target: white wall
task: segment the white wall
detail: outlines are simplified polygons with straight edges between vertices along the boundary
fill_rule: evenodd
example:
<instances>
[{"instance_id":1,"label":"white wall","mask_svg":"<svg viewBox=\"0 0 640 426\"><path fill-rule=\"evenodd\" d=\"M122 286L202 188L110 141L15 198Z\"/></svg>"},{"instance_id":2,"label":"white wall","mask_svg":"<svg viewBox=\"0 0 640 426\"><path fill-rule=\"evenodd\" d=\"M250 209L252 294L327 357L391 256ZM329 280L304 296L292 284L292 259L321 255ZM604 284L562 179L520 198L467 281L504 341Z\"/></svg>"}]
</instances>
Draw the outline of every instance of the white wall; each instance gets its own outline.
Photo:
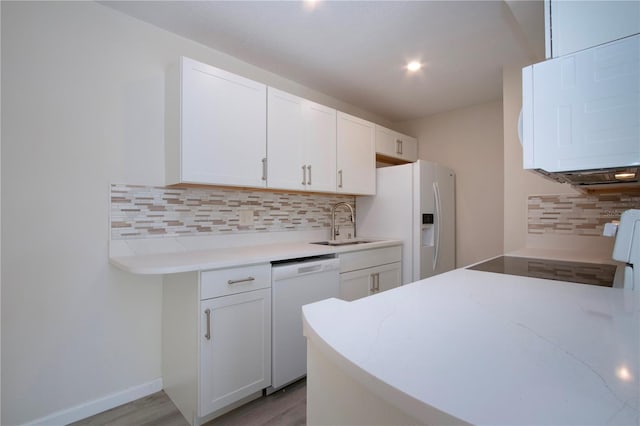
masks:
<instances>
[{"instance_id":1,"label":"white wall","mask_svg":"<svg viewBox=\"0 0 640 426\"><path fill-rule=\"evenodd\" d=\"M431 116L421 119L397 124L398 129L418 138L419 142L419 158L443 164L453 169L456 174L456 261L458 268L503 253L503 146L502 123L502 101L494 101L487 103L463 108Z\"/></svg>"},{"instance_id":2,"label":"white wall","mask_svg":"<svg viewBox=\"0 0 640 426\"><path fill-rule=\"evenodd\" d=\"M382 119L208 48L148 25L93 2L2 2L2 223L2 356L2 425L23 423L160 378L160 339L161 277L135 276L117 270L108 264L109 183L162 185L164 178L164 69L182 54L386 125Z\"/></svg>"}]
</instances>

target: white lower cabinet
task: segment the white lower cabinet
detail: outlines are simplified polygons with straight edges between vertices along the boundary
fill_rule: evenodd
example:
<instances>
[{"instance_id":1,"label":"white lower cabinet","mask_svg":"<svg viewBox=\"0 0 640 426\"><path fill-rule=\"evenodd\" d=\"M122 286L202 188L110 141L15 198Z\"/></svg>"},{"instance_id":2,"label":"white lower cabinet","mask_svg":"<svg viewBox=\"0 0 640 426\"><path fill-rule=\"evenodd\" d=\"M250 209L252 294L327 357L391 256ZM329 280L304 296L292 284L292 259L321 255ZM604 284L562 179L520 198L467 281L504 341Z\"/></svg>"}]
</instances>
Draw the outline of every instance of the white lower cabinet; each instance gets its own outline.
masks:
<instances>
[{"instance_id":1,"label":"white lower cabinet","mask_svg":"<svg viewBox=\"0 0 640 426\"><path fill-rule=\"evenodd\" d=\"M373 249L351 252L339 255L341 262L340 285L340 298L347 301L351 301L399 286L402 281L401 246L394 246L385 248Z\"/></svg>"},{"instance_id":2,"label":"white lower cabinet","mask_svg":"<svg viewBox=\"0 0 640 426\"><path fill-rule=\"evenodd\" d=\"M401 282L401 262L393 263L377 267L364 269L341 274L340 287L340 298L344 300L351 301L399 286Z\"/></svg>"},{"instance_id":3,"label":"white lower cabinet","mask_svg":"<svg viewBox=\"0 0 640 426\"><path fill-rule=\"evenodd\" d=\"M271 351L270 337L271 327L271 294L270 289L259 290L201 301L202 324L201 328L205 333L201 333L200 354L200 415L205 416L265 388L270 385Z\"/></svg>"},{"instance_id":4,"label":"white lower cabinet","mask_svg":"<svg viewBox=\"0 0 640 426\"><path fill-rule=\"evenodd\" d=\"M198 425L252 399L261 395L261 390L271 385L271 265L268 263L209 271L166 275L163 282L162 343L162 366L164 390L191 425Z\"/></svg>"}]
</instances>

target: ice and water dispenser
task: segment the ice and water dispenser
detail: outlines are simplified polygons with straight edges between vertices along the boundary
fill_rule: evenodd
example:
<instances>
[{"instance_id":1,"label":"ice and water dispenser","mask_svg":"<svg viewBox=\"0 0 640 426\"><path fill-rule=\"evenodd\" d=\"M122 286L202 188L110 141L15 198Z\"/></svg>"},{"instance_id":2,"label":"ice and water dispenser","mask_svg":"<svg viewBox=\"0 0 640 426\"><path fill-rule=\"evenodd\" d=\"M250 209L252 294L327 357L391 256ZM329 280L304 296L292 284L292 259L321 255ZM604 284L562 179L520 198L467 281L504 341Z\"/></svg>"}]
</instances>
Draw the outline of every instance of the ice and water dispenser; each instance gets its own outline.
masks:
<instances>
[{"instance_id":1,"label":"ice and water dispenser","mask_svg":"<svg viewBox=\"0 0 640 426\"><path fill-rule=\"evenodd\" d=\"M434 246L434 233L435 228L434 221L434 214L430 213L423 213L422 216L421 226L422 238L422 246L430 247Z\"/></svg>"}]
</instances>

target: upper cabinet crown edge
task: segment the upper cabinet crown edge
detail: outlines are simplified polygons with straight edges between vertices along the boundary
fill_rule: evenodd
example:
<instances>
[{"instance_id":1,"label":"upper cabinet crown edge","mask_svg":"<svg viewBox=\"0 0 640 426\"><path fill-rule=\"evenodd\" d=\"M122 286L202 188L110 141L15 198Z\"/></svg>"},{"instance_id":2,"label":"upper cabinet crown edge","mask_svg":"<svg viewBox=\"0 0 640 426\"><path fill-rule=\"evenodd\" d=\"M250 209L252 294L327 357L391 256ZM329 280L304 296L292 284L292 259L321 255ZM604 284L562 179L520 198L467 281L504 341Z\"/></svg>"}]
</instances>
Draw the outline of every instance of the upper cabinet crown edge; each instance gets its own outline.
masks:
<instances>
[{"instance_id":1,"label":"upper cabinet crown edge","mask_svg":"<svg viewBox=\"0 0 640 426\"><path fill-rule=\"evenodd\" d=\"M186 57L181 57L179 61L171 65L167 73L166 87L165 148L165 180L167 185L193 184L368 195L375 194L376 153L405 161L415 161L417 157L417 140L368 121Z\"/></svg>"}]
</instances>

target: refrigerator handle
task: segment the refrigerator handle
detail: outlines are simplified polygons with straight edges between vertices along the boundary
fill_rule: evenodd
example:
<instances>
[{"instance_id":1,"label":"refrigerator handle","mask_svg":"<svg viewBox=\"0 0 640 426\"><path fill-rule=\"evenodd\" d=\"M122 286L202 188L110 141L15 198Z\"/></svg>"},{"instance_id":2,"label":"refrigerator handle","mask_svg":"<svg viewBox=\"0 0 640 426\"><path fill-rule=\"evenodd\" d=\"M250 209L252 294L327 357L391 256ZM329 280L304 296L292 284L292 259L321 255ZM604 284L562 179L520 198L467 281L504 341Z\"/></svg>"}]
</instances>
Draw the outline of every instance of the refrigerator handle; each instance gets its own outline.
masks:
<instances>
[{"instance_id":1,"label":"refrigerator handle","mask_svg":"<svg viewBox=\"0 0 640 426\"><path fill-rule=\"evenodd\" d=\"M433 182L434 195L436 212L435 228L436 234L436 238L434 254L434 264L433 269L435 274L439 258L440 233L441 217L441 203L438 182Z\"/></svg>"}]
</instances>

